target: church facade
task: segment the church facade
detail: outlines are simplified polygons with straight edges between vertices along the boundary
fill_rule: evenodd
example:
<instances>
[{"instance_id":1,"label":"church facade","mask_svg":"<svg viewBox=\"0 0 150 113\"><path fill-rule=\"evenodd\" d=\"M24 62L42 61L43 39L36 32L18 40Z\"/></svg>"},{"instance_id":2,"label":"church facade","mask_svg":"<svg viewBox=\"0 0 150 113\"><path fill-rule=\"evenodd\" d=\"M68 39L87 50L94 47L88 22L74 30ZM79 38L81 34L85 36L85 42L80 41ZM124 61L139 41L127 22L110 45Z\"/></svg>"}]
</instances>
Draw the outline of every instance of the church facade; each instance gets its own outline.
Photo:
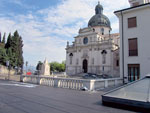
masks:
<instances>
[{"instance_id":1,"label":"church facade","mask_svg":"<svg viewBox=\"0 0 150 113\"><path fill-rule=\"evenodd\" d=\"M69 75L75 75L83 73L88 73L101 74L105 74L115 76L119 76L119 52L120 42L120 38L118 33L112 34L110 33L112 29L111 28L111 24L109 20L103 13L103 6L99 3L97 4L95 8L95 15L90 19L88 23L88 27L80 29L79 30L79 34L75 37L73 38L75 39L72 45L69 45L69 42L67 42L66 53L66 73Z\"/></svg>"}]
</instances>

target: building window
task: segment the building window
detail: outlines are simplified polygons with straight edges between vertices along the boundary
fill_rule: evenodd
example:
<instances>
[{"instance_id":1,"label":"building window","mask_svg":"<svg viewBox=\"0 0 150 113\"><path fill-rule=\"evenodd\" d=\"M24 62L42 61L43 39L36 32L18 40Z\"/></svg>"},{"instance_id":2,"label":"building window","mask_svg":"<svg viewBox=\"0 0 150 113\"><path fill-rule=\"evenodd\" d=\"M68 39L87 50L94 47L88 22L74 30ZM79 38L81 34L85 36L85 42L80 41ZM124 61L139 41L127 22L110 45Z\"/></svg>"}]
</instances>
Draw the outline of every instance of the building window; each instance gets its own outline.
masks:
<instances>
[{"instance_id":1,"label":"building window","mask_svg":"<svg viewBox=\"0 0 150 113\"><path fill-rule=\"evenodd\" d=\"M73 53L71 53L69 54L70 60L70 64L71 66L72 62Z\"/></svg>"},{"instance_id":2,"label":"building window","mask_svg":"<svg viewBox=\"0 0 150 113\"><path fill-rule=\"evenodd\" d=\"M104 50L101 52L102 56L102 63L105 64L106 62L106 56L107 52L108 51Z\"/></svg>"},{"instance_id":3,"label":"building window","mask_svg":"<svg viewBox=\"0 0 150 113\"><path fill-rule=\"evenodd\" d=\"M88 43L88 38L86 36L83 40L83 43L86 44Z\"/></svg>"},{"instance_id":4,"label":"building window","mask_svg":"<svg viewBox=\"0 0 150 113\"><path fill-rule=\"evenodd\" d=\"M104 28L101 28L101 32L103 36L104 34Z\"/></svg>"},{"instance_id":5,"label":"building window","mask_svg":"<svg viewBox=\"0 0 150 113\"><path fill-rule=\"evenodd\" d=\"M95 32L95 29L93 27L93 32Z\"/></svg>"},{"instance_id":6,"label":"building window","mask_svg":"<svg viewBox=\"0 0 150 113\"><path fill-rule=\"evenodd\" d=\"M128 81L132 82L133 81L138 80L140 77L140 64L128 64Z\"/></svg>"},{"instance_id":7,"label":"building window","mask_svg":"<svg viewBox=\"0 0 150 113\"><path fill-rule=\"evenodd\" d=\"M134 39L128 39L129 47L129 56L138 56L138 49L137 38L132 38Z\"/></svg>"},{"instance_id":8,"label":"building window","mask_svg":"<svg viewBox=\"0 0 150 113\"><path fill-rule=\"evenodd\" d=\"M133 18L128 18L128 28L138 27L137 26L137 22L136 17L131 17Z\"/></svg>"},{"instance_id":9,"label":"building window","mask_svg":"<svg viewBox=\"0 0 150 113\"><path fill-rule=\"evenodd\" d=\"M116 66L119 67L119 60L116 60Z\"/></svg>"},{"instance_id":10,"label":"building window","mask_svg":"<svg viewBox=\"0 0 150 113\"><path fill-rule=\"evenodd\" d=\"M105 64L106 62L106 54L103 54L102 57L103 57L102 60L103 58L102 63Z\"/></svg>"},{"instance_id":11,"label":"building window","mask_svg":"<svg viewBox=\"0 0 150 113\"><path fill-rule=\"evenodd\" d=\"M72 57L70 57L70 64L72 64Z\"/></svg>"}]
</instances>

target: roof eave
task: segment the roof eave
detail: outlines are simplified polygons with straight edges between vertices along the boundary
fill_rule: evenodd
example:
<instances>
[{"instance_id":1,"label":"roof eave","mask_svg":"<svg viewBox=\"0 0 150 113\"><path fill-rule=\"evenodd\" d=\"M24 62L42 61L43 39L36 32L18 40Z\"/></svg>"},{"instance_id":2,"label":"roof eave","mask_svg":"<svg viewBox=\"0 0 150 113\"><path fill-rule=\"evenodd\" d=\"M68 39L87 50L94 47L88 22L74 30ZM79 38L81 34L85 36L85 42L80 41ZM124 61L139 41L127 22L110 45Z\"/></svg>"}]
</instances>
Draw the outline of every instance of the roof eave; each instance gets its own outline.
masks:
<instances>
[{"instance_id":1,"label":"roof eave","mask_svg":"<svg viewBox=\"0 0 150 113\"><path fill-rule=\"evenodd\" d=\"M117 16L118 13L130 10L135 9L141 7L147 6L150 5L150 3L146 3L146 4L139 5L134 7L127 8L120 10L114 11L114 12Z\"/></svg>"}]
</instances>

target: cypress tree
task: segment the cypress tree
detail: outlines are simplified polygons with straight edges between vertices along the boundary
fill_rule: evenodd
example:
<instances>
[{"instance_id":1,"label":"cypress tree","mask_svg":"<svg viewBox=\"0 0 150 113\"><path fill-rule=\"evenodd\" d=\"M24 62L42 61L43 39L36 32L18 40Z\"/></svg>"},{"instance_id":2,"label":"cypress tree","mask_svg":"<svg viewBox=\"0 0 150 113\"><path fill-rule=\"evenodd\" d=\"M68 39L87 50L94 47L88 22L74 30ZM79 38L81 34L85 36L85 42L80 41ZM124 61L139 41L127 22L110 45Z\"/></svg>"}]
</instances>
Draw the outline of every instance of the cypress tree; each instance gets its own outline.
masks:
<instances>
[{"instance_id":1,"label":"cypress tree","mask_svg":"<svg viewBox=\"0 0 150 113\"><path fill-rule=\"evenodd\" d=\"M5 65L6 65L7 57L6 51L5 48L1 48L0 46L0 64Z\"/></svg>"},{"instance_id":2,"label":"cypress tree","mask_svg":"<svg viewBox=\"0 0 150 113\"><path fill-rule=\"evenodd\" d=\"M12 37L11 38L11 33L9 33L6 44L5 45L6 50L7 49L11 47Z\"/></svg>"},{"instance_id":3,"label":"cypress tree","mask_svg":"<svg viewBox=\"0 0 150 113\"><path fill-rule=\"evenodd\" d=\"M42 66L43 63L40 61L39 61L36 67L36 70L41 70Z\"/></svg>"},{"instance_id":4,"label":"cypress tree","mask_svg":"<svg viewBox=\"0 0 150 113\"><path fill-rule=\"evenodd\" d=\"M23 44L22 37L20 37L18 32L17 29L14 33L13 37L12 35L12 40L10 45L11 49L14 54L15 57L14 57L13 61L15 65L17 68L21 68L22 70L23 66L23 52L22 47L23 49Z\"/></svg>"},{"instance_id":5,"label":"cypress tree","mask_svg":"<svg viewBox=\"0 0 150 113\"><path fill-rule=\"evenodd\" d=\"M2 41L3 44L5 44L5 37L6 33L4 33Z\"/></svg>"},{"instance_id":6,"label":"cypress tree","mask_svg":"<svg viewBox=\"0 0 150 113\"><path fill-rule=\"evenodd\" d=\"M21 35L20 37L17 30L16 30L13 35L12 37L10 33L9 33L6 44L5 44L5 48L2 48L5 50L1 50L0 55L0 57L2 61L0 61L1 62L4 64L6 61L7 60L9 60L10 64L10 66L14 68L15 67L19 68L17 69L21 68L22 70L23 66L23 51L22 49L23 45L23 41ZM3 40L2 42L5 43L5 34L4 33ZM5 54L6 52L6 56Z\"/></svg>"},{"instance_id":7,"label":"cypress tree","mask_svg":"<svg viewBox=\"0 0 150 113\"><path fill-rule=\"evenodd\" d=\"M14 53L13 53L11 48L8 48L6 51L9 62L11 67L15 67L17 65L15 63L16 59Z\"/></svg>"},{"instance_id":8,"label":"cypress tree","mask_svg":"<svg viewBox=\"0 0 150 113\"><path fill-rule=\"evenodd\" d=\"M23 44L22 37L19 37L18 44L18 66L21 68L23 68L23 62L24 64L23 57L23 52L22 47L23 49Z\"/></svg>"}]
</instances>

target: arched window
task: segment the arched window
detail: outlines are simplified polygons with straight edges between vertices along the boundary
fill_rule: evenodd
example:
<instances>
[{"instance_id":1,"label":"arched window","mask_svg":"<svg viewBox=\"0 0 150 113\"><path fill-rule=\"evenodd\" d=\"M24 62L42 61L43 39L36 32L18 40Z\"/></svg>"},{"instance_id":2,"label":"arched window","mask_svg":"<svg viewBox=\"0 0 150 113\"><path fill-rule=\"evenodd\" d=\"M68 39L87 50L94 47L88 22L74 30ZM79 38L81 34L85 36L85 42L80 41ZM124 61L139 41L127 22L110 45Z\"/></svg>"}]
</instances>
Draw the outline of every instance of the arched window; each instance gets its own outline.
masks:
<instances>
[{"instance_id":1,"label":"arched window","mask_svg":"<svg viewBox=\"0 0 150 113\"><path fill-rule=\"evenodd\" d=\"M107 52L108 51L104 50L101 52L102 56L102 63L105 64L106 62L106 56Z\"/></svg>"},{"instance_id":2,"label":"arched window","mask_svg":"<svg viewBox=\"0 0 150 113\"><path fill-rule=\"evenodd\" d=\"M73 56L73 53L70 53L69 55L70 57Z\"/></svg>"},{"instance_id":3,"label":"arched window","mask_svg":"<svg viewBox=\"0 0 150 113\"><path fill-rule=\"evenodd\" d=\"M119 60L117 58L116 62L116 66L119 67Z\"/></svg>"},{"instance_id":4,"label":"arched window","mask_svg":"<svg viewBox=\"0 0 150 113\"><path fill-rule=\"evenodd\" d=\"M95 29L93 27L93 32L95 32Z\"/></svg>"},{"instance_id":5,"label":"arched window","mask_svg":"<svg viewBox=\"0 0 150 113\"><path fill-rule=\"evenodd\" d=\"M111 31L112 30L109 30L109 35Z\"/></svg>"},{"instance_id":6,"label":"arched window","mask_svg":"<svg viewBox=\"0 0 150 113\"><path fill-rule=\"evenodd\" d=\"M106 62L106 54L103 54L102 56L103 58L102 63L105 64Z\"/></svg>"},{"instance_id":7,"label":"arched window","mask_svg":"<svg viewBox=\"0 0 150 113\"><path fill-rule=\"evenodd\" d=\"M103 36L104 34L104 28L101 28L101 32Z\"/></svg>"},{"instance_id":8,"label":"arched window","mask_svg":"<svg viewBox=\"0 0 150 113\"><path fill-rule=\"evenodd\" d=\"M71 53L69 54L70 58L70 64L72 64L72 61L73 53Z\"/></svg>"}]
</instances>

